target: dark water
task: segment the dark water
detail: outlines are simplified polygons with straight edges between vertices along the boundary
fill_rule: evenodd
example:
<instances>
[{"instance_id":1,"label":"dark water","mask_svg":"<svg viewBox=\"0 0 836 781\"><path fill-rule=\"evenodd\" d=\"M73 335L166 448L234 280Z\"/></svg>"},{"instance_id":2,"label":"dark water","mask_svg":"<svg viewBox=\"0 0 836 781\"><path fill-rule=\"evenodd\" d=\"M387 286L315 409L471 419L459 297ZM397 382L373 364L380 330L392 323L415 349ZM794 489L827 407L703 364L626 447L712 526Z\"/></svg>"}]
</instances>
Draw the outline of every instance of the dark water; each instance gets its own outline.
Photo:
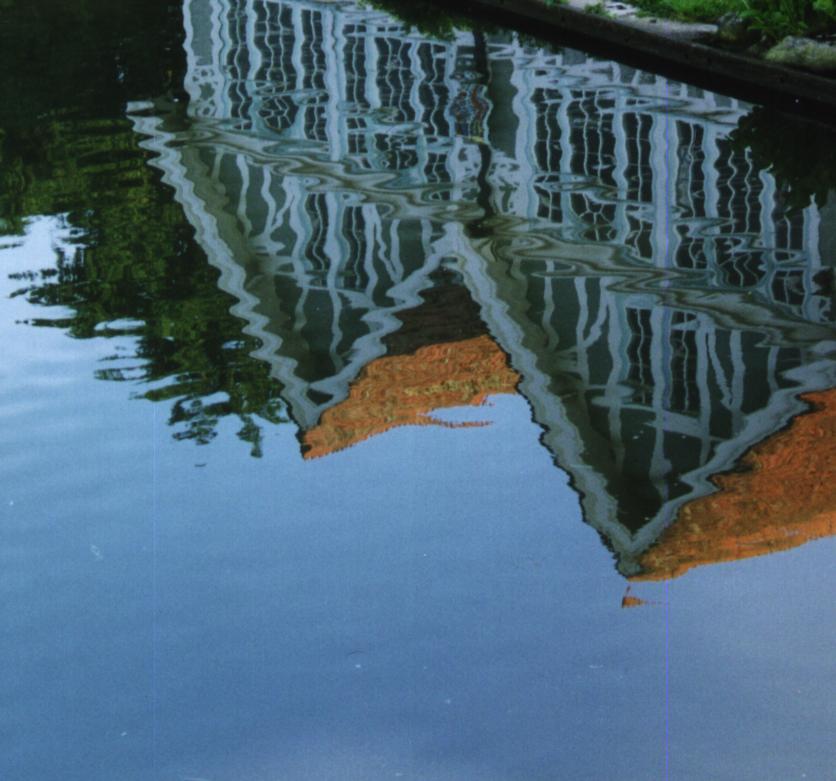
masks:
<instances>
[{"instance_id":1,"label":"dark water","mask_svg":"<svg viewBox=\"0 0 836 781\"><path fill-rule=\"evenodd\" d=\"M17 780L436 779L825 779L833 771L833 394L833 265L836 249L836 133L823 126L505 30L485 30L433 15L420 31L385 11L348 4L229 0L103 2L0 3L0 547L4 631L0 637L0 778Z\"/></svg>"}]
</instances>

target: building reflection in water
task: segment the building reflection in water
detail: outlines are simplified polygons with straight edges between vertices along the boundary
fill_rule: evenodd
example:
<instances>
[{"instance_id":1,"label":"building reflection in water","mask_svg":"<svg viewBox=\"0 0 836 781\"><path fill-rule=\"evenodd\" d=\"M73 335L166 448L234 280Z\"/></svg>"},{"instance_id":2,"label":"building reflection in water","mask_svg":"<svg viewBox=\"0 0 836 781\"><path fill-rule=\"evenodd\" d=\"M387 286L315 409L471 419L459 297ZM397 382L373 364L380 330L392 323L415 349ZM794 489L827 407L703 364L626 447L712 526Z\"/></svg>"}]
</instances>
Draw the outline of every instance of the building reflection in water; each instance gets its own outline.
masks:
<instances>
[{"instance_id":1,"label":"building reflection in water","mask_svg":"<svg viewBox=\"0 0 836 781\"><path fill-rule=\"evenodd\" d=\"M717 476L719 492L697 498L683 507L676 522L665 530L656 544L644 553L639 561L641 569L635 580L658 580L676 577L696 566L731 561L788 549L811 540L836 534L836 487L832 479L832 464L836 462L836 389L807 395L813 410L796 418L787 430L779 432L753 448L743 461L744 471Z\"/></svg>"},{"instance_id":2,"label":"building reflection in water","mask_svg":"<svg viewBox=\"0 0 836 781\"><path fill-rule=\"evenodd\" d=\"M258 356L269 364L297 424L306 456L323 455L400 424L433 422L432 409L480 402L491 394L516 390L526 396L546 445L579 491L586 521L601 532L625 575L669 576L678 570L666 551L688 548L694 518L723 517L717 534L737 535L716 505L711 477L732 469L744 453L808 408L798 394L836 385L827 345L832 336L831 271L818 252L834 228L836 204L784 210L773 177L728 139L748 104L574 51L537 48L511 35L458 32L447 42L419 37L385 14L347 4L184 0L189 105L184 113L163 101L130 105L131 118L175 193L249 334L259 339ZM730 493L760 491L758 479L726 478L720 483ZM795 522L787 512L775 522L776 535L798 541L782 524ZM759 551L772 544L770 522L763 521ZM682 521L665 531L681 509Z\"/></svg>"},{"instance_id":3,"label":"building reflection in water","mask_svg":"<svg viewBox=\"0 0 836 781\"><path fill-rule=\"evenodd\" d=\"M303 455L307 458L325 456L395 427L405 425L437 425L454 428L481 425L477 422L451 423L440 420L431 413L439 409L483 404L492 395L515 392L519 377L508 364L507 357L487 333L478 311L464 287L438 280L435 286L424 291L422 305L398 314L402 328L384 338L386 354L366 365L351 385L346 399L325 410L316 425L302 433Z\"/></svg>"}]
</instances>

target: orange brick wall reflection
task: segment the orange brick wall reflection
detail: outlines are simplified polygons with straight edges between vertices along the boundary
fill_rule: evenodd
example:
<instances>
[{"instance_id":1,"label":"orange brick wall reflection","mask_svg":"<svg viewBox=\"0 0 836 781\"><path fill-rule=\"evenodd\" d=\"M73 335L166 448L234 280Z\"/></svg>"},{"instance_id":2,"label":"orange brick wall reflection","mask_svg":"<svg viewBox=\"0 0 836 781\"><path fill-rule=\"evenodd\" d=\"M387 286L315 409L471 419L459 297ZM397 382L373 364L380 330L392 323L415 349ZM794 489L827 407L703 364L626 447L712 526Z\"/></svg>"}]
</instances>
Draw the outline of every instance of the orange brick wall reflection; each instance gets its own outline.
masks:
<instances>
[{"instance_id":1,"label":"orange brick wall reflection","mask_svg":"<svg viewBox=\"0 0 836 781\"><path fill-rule=\"evenodd\" d=\"M676 522L663 533L658 542L645 553L640 562L643 572L632 580L660 580L678 577L694 566L737 560L792 548L814 539L832 535L836 526L836 483L833 466L836 462L836 388L823 392L806 394L803 398L814 404L814 410L795 419L788 429L773 436L754 448L743 461L744 471L715 477L720 492L693 501L683 507Z\"/></svg>"},{"instance_id":2,"label":"orange brick wall reflection","mask_svg":"<svg viewBox=\"0 0 836 781\"><path fill-rule=\"evenodd\" d=\"M438 425L458 427L483 425L478 423L452 424L437 420L429 414L435 409L482 404L489 395L515 392L519 377L508 365L506 356L488 335L419 348L412 354L381 357L367 365L352 385L347 399L324 413L318 425L303 435L303 453L305 458L316 458L351 446L395 427L407 425Z\"/></svg>"}]
</instances>

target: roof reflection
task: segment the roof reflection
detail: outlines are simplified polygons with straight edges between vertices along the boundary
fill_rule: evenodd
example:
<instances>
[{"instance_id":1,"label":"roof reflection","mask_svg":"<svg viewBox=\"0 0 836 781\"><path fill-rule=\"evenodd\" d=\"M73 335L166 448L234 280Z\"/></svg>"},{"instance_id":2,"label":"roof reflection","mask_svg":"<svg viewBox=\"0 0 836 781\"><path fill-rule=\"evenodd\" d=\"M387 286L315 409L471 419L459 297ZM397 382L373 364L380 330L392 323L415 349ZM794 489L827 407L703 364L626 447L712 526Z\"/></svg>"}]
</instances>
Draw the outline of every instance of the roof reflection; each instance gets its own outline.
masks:
<instances>
[{"instance_id":1,"label":"roof reflection","mask_svg":"<svg viewBox=\"0 0 836 781\"><path fill-rule=\"evenodd\" d=\"M434 425L457 428L485 425L478 422L451 423L434 416L435 411L446 408L483 405L491 395L514 393L520 377L509 367L507 357L487 333L464 288L457 284L443 284L426 292L425 303L398 316L405 325L386 340L387 354L368 363L351 385L347 399L324 411L317 425L301 433L304 458L321 457L353 445L396 427L406 425Z\"/></svg>"},{"instance_id":2,"label":"roof reflection","mask_svg":"<svg viewBox=\"0 0 836 781\"><path fill-rule=\"evenodd\" d=\"M836 486L832 479L832 466L836 461L836 390L805 395L813 410L794 419L790 427L754 447L741 463L739 470L716 477L717 493L695 499L680 510L678 519L640 559L641 572L633 580L659 580L677 577L696 566L733 561L789 549L809 541L836 534Z\"/></svg>"},{"instance_id":3,"label":"roof reflection","mask_svg":"<svg viewBox=\"0 0 836 781\"><path fill-rule=\"evenodd\" d=\"M133 122L157 160L236 307L299 425L306 457L324 455L397 425L431 422L433 408L479 403L488 394L516 389L528 399L546 445L580 492L586 521L602 533L625 575L675 571L647 556L679 511L692 518L701 497L713 491L712 476L729 470L745 452L806 408L798 393L834 385L834 365L820 345L831 336L830 270L818 248L833 229L814 202L800 210L784 209L772 175L728 139L749 105L575 51L541 49L512 36L459 32L446 42L417 37L386 15L347 4L185 0L187 116L163 102L131 106ZM459 297L478 314L481 329L455 338L429 331L424 343L397 347L398 337L436 289L441 271L458 279Z\"/></svg>"}]
</instances>

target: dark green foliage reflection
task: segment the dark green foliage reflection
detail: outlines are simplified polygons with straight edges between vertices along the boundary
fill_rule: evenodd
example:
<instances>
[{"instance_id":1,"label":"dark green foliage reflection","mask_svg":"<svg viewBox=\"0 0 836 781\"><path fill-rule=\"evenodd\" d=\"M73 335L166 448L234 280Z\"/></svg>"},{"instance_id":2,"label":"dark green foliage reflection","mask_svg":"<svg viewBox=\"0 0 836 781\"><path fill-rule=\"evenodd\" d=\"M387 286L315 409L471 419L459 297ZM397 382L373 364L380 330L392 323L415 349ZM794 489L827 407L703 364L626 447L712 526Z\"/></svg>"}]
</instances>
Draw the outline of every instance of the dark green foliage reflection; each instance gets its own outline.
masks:
<instances>
[{"instance_id":1,"label":"dark green foliage reflection","mask_svg":"<svg viewBox=\"0 0 836 781\"><path fill-rule=\"evenodd\" d=\"M786 205L798 211L809 205L812 198L820 207L826 203L829 192L836 190L836 147L834 143L832 128L810 121L805 121L760 107L756 107L742 119L731 136L735 146L742 151L750 149L755 163L775 176Z\"/></svg>"},{"instance_id":2,"label":"dark green foliage reflection","mask_svg":"<svg viewBox=\"0 0 836 781\"><path fill-rule=\"evenodd\" d=\"M37 324L64 328L77 339L130 334L136 338L135 370L124 369L124 355L119 355L119 368L103 367L96 375L103 379L131 381L155 386L138 392L138 397L170 404L169 423L176 428L175 437L205 444L215 436L220 419L234 415L242 422L237 436L251 444L253 456L261 453L262 420L277 423L285 420L276 382L270 379L268 367L249 356L256 343L241 334L240 322L229 313L231 302L216 286L217 273L193 241L192 230L169 191L161 185L124 114L126 100L176 91L182 83L183 54L181 4L172 0L129 0L117 4L101 0L3 2L0 49L0 232L20 234L29 216L64 214L75 235L75 251L63 253L56 266L28 274L18 292L37 304L66 307L61 315L40 319ZM107 328L113 321L129 321L130 328Z\"/></svg>"},{"instance_id":3,"label":"dark green foliage reflection","mask_svg":"<svg viewBox=\"0 0 836 781\"><path fill-rule=\"evenodd\" d=\"M216 288L217 275L193 240L192 230L167 188L162 187L126 120L55 120L37 133L7 132L3 138L2 213L8 230L20 232L28 215L66 214L77 246L60 254L57 265L28 275L17 293L40 305L65 308L61 315L40 319L37 324L64 328L75 338L132 336L136 338L135 366L126 368L124 355L114 356L119 368L103 367L96 373L101 379L137 382L155 386L138 392L139 397L170 404L169 423L177 429L174 437L204 443L214 438L219 420L234 415L242 421L238 436L252 445L253 456L261 453L260 419L274 423L285 421L276 383L270 379L268 366L249 356L256 343L241 334L240 322L228 311L232 301Z\"/></svg>"}]
</instances>

